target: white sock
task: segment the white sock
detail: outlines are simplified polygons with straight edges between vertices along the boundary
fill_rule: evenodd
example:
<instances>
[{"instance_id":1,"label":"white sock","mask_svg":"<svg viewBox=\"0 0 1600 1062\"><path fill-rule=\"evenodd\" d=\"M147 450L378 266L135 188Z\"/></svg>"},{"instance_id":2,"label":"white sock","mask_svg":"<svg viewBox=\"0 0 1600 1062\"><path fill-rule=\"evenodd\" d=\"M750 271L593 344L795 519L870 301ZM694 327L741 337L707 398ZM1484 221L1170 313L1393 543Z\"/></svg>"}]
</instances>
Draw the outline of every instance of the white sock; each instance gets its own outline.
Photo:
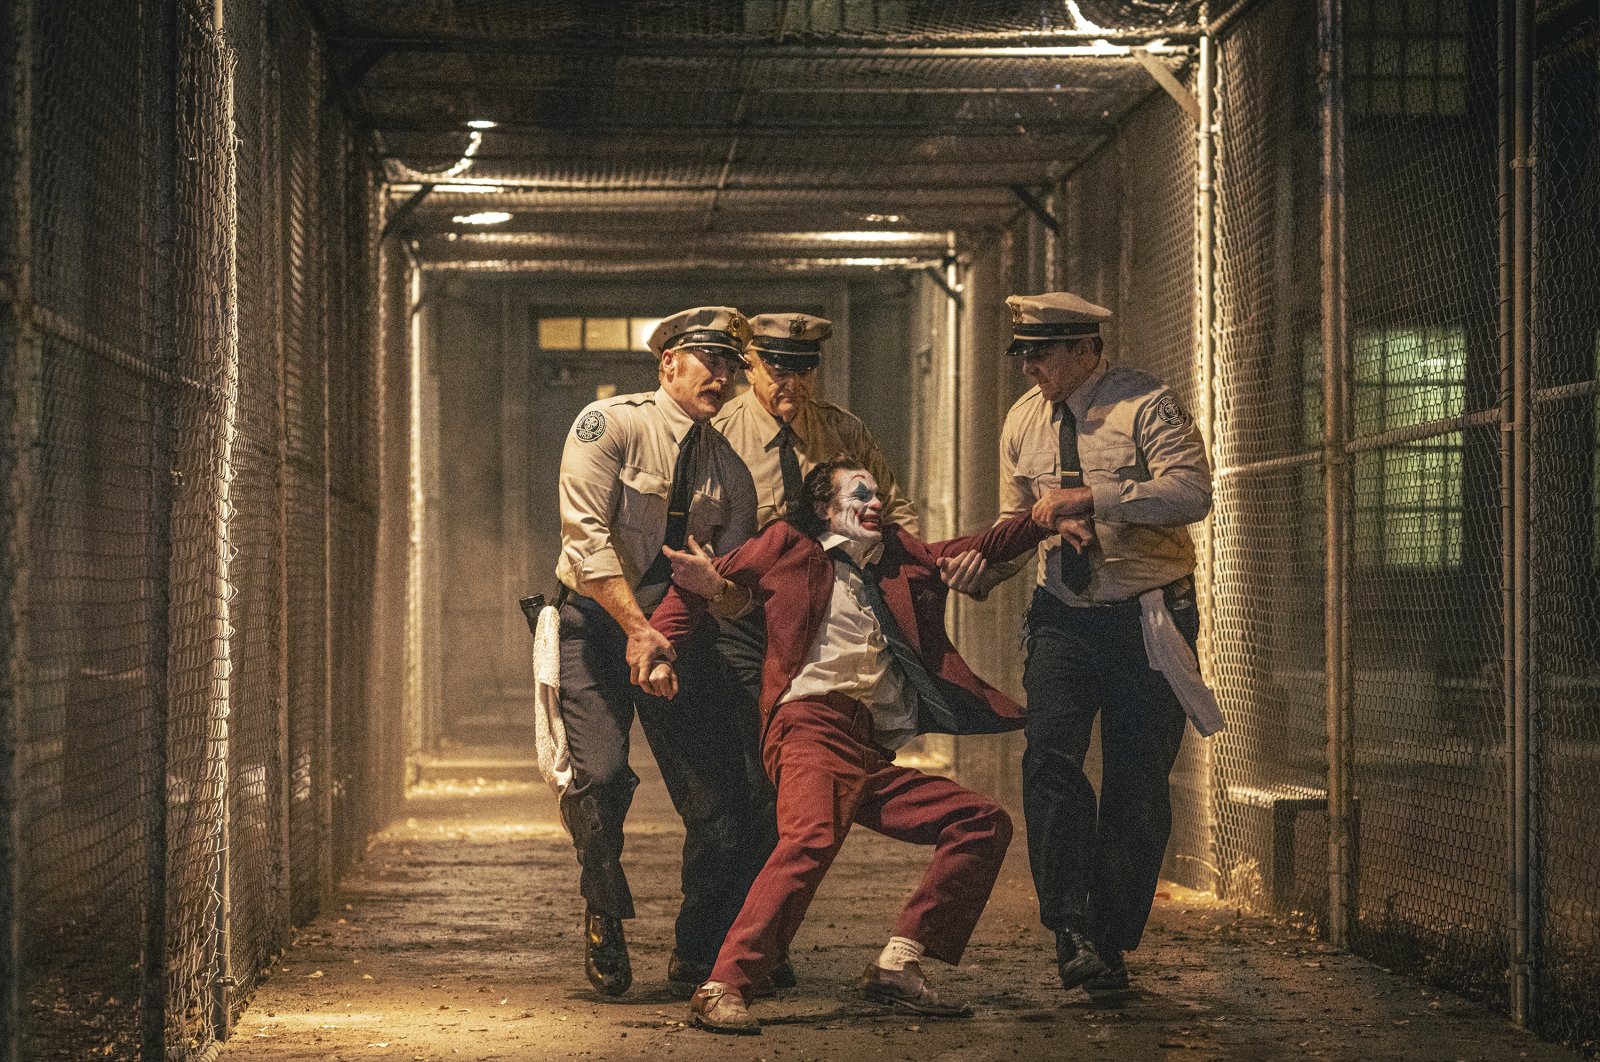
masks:
<instances>
[{"instance_id":1,"label":"white sock","mask_svg":"<svg viewBox=\"0 0 1600 1062\"><path fill-rule=\"evenodd\" d=\"M900 936L891 936L881 953L876 964L882 969L894 971L902 970L910 962L920 963L925 947L919 942Z\"/></svg>"}]
</instances>

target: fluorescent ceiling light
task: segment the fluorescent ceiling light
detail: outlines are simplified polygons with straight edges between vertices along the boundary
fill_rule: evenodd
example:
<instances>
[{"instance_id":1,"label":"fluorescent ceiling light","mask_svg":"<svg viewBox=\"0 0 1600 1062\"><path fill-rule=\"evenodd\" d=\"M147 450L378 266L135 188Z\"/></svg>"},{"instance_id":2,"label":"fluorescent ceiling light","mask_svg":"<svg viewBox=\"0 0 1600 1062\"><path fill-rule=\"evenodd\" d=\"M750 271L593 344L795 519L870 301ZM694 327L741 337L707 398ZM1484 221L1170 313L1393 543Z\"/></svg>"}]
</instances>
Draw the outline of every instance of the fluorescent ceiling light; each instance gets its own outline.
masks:
<instances>
[{"instance_id":1,"label":"fluorescent ceiling light","mask_svg":"<svg viewBox=\"0 0 1600 1062\"><path fill-rule=\"evenodd\" d=\"M492 120L482 119L471 120L466 123L469 128L476 130L486 130L496 128L498 123Z\"/></svg>"},{"instance_id":2,"label":"fluorescent ceiling light","mask_svg":"<svg viewBox=\"0 0 1600 1062\"><path fill-rule=\"evenodd\" d=\"M797 234L797 237L811 236L820 241L857 243L924 242L941 241L945 238L940 234L936 234L889 230L861 230L859 231L838 231L820 232L813 234Z\"/></svg>"},{"instance_id":3,"label":"fluorescent ceiling light","mask_svg":"<svg viewBox=\"0 0 1600 1062\"><path fill-rule=\"evenodd\" d=\"M485 211L474 213L454 216L452 220L457 224L480 225L491 225L503 223L511 219L512 214L502 211Z\"/></svg>"}]
</instances>

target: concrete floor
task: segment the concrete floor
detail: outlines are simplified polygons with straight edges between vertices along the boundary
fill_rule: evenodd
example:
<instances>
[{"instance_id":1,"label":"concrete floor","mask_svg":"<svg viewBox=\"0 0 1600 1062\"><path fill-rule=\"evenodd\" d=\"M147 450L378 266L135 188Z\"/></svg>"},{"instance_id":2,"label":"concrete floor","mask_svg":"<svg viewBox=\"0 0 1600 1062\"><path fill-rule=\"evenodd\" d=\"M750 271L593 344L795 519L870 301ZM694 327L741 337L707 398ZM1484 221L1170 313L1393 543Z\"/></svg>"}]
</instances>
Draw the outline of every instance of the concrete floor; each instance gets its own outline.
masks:
<instances>
[{"instance_id":1,"label":"concrete floor","mask_svg":"<svg viewBox=\"0 0 1600 1062\"><path fill-rule=\"evenodd\" d=\"M1142 995L1118 1010L1062 993L1053 971L1048 935L1038 926L1021 834L963 967L929 966L937 987L971 1001L978 1014L968 1021L938 1022L885 1013L854 998L849 985L874 955L925 864L926 852L861 831L852 834L792 949L802 983L752 1011L766 1023L761 1037L719 1037L684 1026L685 1004L666 989L665 967L677 898L679 830L657 778L647 777L636 798L626 856L640 917L628 926L636 973L633 990L619 1001L599 1001L583 980L575 861L549 792L524 763L464 756L430 765L408 801L409 817L378 837L365 864L349 876L337 907L303 929L246 1009L222 1055L224 1062L315 1060L732 1059L761 1062L819 1059L1243 1059L1570 1060L1577 1056L1536 1039L1472 1003L1409 982L1277 925L1174 886L1164 886L1144 944L1129 961Z\"/></svg>"}]
</instances>

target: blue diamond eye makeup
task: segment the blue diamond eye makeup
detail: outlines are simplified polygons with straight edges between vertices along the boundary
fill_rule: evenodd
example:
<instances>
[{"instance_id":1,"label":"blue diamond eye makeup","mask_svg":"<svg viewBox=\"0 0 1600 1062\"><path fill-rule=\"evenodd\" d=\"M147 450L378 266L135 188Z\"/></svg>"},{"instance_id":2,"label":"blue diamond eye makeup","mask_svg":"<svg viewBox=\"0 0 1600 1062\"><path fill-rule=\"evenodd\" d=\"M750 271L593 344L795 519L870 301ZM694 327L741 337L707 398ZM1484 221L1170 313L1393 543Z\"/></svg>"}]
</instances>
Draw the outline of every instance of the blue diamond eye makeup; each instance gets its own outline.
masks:
<instances>
[{"instance_id":1,"label":"blue diamond eye makeup","mask_svg":"<svg viewBox=\"0 0 1600 1062\"><path fill-rule=\"evenodd\" d=\"M829 530L855 541L872 543L881 538L880 520L882 505L877 496L877 484L870 474L860 471L839 472L841 483L829 516Z\"/></svg>"}]
</instances>

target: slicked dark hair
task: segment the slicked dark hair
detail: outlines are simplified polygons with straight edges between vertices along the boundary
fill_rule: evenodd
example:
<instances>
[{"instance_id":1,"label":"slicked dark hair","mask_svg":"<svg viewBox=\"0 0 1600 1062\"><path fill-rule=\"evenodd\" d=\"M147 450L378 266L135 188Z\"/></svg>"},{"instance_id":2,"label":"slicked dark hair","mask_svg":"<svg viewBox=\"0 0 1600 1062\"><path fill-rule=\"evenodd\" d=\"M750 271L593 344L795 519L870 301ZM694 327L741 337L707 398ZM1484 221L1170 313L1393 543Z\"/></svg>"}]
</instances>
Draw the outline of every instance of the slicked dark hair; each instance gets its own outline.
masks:
<instances>
[{"instance_id":1,"label":"slicked dark hair","mask_svg":"<svg viewBox=\"0 0 1600 1062\"><path fill-rule=\"evenodd\" d=\"M826 511L833 501L835 473L839 471L868 471L859 460L844 454L839 454L817 465L806 475L798 505L794 506L787 519L799 530L810 537L819 538L827 528L826 519L818 515L818 507Z\"/></svg>"}]
</instances>

